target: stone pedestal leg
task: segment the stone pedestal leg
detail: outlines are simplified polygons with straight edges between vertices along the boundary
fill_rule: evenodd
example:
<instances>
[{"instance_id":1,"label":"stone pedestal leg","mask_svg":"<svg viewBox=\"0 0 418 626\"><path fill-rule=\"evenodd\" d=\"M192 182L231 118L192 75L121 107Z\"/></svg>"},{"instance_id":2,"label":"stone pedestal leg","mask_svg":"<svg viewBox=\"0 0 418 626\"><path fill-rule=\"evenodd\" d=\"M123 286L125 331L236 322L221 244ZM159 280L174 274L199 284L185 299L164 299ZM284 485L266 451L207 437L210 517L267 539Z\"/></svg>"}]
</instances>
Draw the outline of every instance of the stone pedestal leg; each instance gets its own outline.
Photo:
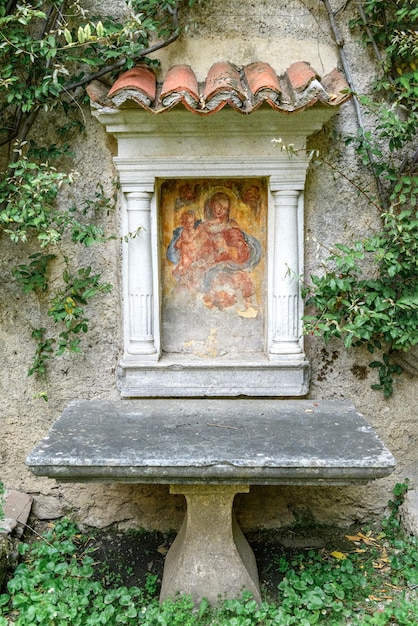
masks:
<instances>
[{"instance_id":1,"label":"stone pedestal leg","mask_svg":"<svg viewBox=\"0 0 418 626\"><path fill-rule=\"evenodd\" d=\"M197 606L204 597L214 605L226 598L239 598L244 590L250 591L257 602L261 601L256 560L253 553L236 520L232 510L234 496L238 493L249 493L249 485L172 485L169 492L173 494L185 494L187 502L187 512L182 526L166 557L160 598L160 602L179 593L191 594Z\"/></svg>"}]
</instances>

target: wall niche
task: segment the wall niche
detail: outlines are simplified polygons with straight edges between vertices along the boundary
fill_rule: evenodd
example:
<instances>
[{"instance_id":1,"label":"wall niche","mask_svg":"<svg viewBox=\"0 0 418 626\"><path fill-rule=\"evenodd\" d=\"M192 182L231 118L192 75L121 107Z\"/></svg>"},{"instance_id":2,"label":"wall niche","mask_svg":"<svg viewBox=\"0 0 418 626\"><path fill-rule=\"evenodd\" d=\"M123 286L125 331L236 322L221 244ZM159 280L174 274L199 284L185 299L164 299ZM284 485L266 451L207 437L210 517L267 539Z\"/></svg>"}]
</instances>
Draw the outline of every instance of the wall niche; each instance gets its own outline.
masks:
<instances>
[{"instance_id":1,"label":"wall niche","mask_svg":"<svg viewBox=\"0 0 418 626\"><path fill-rule=\"evenodd\" d=\"M119 174L122 194L123 263L122 267L124 344L118 381L122 397L165 397L304 396L308 391L309 365L304 352L301 320L303 309L299 280L303 272L304 244L303 215L304 188L308 162L304 150L307 137L321 128L334 112L330 107L316 107L287 117L264 107L249 116L241 116L225 108L212 117L195 116L180 108L155 116L138 107L116 109L107 107L94 111L99 120L118 141L118 155L113 159ZM278 149L271 140L278 137L300 149L293 159Z\"/></svg>"}]
</instances>

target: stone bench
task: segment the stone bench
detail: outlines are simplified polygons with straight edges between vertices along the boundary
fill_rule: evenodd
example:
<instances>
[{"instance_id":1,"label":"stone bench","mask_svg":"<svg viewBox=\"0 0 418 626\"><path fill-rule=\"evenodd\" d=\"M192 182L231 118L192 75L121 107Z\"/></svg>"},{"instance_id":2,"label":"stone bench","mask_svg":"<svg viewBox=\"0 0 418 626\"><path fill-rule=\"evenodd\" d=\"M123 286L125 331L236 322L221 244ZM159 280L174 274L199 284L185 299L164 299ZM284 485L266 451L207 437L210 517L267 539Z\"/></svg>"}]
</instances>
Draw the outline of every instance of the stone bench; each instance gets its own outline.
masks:
<instances>
[{"instance_id":1,"label":"stone bench","mask_svg":"<svg viewBox=\"0 0 418 626\"><path fill-rule=\"evenodd\" d=\"M170 484L170 493L186 495L187 512L182 526L166 557L160 600L174 596L178 592L191 594L197 604L205 596L212 604L225 597L239 597L243 589L251 591L256 600L260 600L258 573L254 555L233 514L233 499L236 494L249 492L250 485L338 485L367 482L388 475L395 468L395 460L363 417L350 403L335 401L236 399L155 399L112 402L100 401L72 402L28 457L27 464L35 474L48 476L59 481L95 481L135 483Z\"/></svg>"}]
</instances>

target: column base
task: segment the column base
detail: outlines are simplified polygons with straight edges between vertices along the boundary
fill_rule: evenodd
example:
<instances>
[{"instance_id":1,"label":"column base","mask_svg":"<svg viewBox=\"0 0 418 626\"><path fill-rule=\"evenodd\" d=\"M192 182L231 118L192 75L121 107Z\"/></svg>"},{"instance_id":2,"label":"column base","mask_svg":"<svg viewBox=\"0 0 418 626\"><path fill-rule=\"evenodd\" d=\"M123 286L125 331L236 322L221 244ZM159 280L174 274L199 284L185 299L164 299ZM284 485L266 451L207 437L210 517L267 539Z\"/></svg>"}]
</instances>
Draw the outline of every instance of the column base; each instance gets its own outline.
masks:
<instances>
[{"instance_id":1,"label":"column base","mask_svg":"<svg viewBox=\"0 0 418 626\"><path fill-rule=\"evenodd\" d=\"M261 602L257 565L255 557L236 520L232 508L234 498L237 493L249 493L249 485L171 485L170 494L185 494L187 502L187 512L182 526L166 557L160 597L160 603L169 598L174 598L178 593L191 595L197 606L204 597L214 605L231 598L239 598L244 590L250 591L257 602Z\"/></svg>"}]
</instances>

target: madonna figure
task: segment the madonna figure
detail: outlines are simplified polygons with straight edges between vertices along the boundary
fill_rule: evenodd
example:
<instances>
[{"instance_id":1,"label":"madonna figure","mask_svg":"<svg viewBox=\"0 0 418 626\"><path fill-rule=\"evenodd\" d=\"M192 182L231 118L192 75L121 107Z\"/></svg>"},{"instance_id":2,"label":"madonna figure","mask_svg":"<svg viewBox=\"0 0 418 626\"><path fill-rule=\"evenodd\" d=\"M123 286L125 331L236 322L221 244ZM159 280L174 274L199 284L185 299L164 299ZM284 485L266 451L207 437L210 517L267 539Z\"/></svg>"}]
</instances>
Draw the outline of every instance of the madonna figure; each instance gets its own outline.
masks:
<instances>
[{"instance_id":1,"label":"madonna figure","mask_svg":"<svg viewBox=\"0 0 418 626\"><path fill-rule=\"evenodd\" d=\"M259 241L242 230L237 222L230 217L231 201L229 195L223 192L216 192L209 197L204 206L204 220L194 220L194 213L189 211L187 217L182 218L182 225L174 231L172 240L167 251L168 259L177 265L172 272L183 285L188 285L189 289L202 293L204 304L210 308L224 309L231 307L241 300L248 308L255 289L249 273L259 263L261 256L261 247ZM192 241L193 255L190 254L190 245Z\"/></svg>"}]
</instances>

